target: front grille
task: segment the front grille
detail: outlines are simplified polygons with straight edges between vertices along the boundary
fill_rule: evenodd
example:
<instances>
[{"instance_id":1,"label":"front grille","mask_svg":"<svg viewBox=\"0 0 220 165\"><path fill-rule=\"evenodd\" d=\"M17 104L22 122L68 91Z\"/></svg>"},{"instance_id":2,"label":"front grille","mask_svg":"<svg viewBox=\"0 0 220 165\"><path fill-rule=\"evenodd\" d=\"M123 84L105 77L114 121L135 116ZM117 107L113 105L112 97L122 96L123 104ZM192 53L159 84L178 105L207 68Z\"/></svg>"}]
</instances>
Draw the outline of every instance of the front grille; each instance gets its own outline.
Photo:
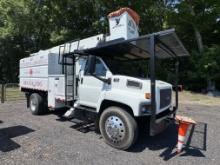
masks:
<instances>
[{"instance_id":1,"label":"front grille","mask_svg":"<svg viewBox=\"0 0 220 165\"><path fill-rule=\"evenodd\" d=\"M169 104L170 106L171 100L171 89L161 89L160 92L160 109L161 109L168 106Z\"/></svg>"}]
</instances>

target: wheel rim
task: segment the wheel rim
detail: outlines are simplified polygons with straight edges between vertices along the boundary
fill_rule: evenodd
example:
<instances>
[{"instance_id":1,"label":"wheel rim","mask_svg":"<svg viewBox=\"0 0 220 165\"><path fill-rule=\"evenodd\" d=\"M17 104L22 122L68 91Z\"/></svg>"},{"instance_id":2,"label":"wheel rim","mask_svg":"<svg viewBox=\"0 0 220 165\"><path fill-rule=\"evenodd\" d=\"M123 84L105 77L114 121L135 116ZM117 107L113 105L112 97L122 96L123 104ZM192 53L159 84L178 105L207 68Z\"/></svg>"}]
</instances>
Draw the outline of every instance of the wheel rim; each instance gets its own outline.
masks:
<instances>
[{"instance_id":1,"label":"wheel rim","mask_svg":"<svg viewBox=\"0 0 220 165\"><path fill-rule=\"evenodd\" d=\"M36 101L32 99L30 103L31 111L35 111L36 109L36 105L37 105Z\"/></svg>"},{"instance_id":2,"label":"wheel rim","mask_svg":"<svg viewBox=\"0 0 220 165\"><path fill-rule=\"evenodd\" d=\"M125 126L123 122L119 117L115 116L112 116L108 117L105 123L105 128L107 135L111 140L113 143L117 143L123 140L125 136Z\"/></svg>"}]
</instances>

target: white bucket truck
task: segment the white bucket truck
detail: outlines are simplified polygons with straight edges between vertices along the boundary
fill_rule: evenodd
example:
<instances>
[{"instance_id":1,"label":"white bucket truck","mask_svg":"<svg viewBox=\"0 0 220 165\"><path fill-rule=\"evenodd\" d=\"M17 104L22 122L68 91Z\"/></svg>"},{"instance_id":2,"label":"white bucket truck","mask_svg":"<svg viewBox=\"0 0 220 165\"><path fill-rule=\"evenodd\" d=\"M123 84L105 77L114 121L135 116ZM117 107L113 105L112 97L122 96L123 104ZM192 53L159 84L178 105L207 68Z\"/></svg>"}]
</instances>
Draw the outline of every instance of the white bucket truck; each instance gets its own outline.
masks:
<instances>
[{"instance_id":1,"label":"white bucket truck","mask_svg":"<svg viewBox=\"0 0 220 165\"><path fill-rule=\"evenodd\" d=\"M25 92L27 99L27 104L33 114L36 115L42 114L49 110L67 107L69 109L64 116L71 118L89 119L95 121L106 143L116 148L126 150L137 140L138 130L137 118L146 117L150 118L150 134L154 135L163 130L174 117L178 106L177 78L178 74L178 57L188 55L188 53L176 35L174 29L167 30L142 36L139 36L138 31L139 16L132 10L128 8L123 8L115 12L109 14L110 34L109 36L102 34L90 37L85 39L72 41L47 50L40 51L20 60L20 87L21 91ZM156 59L164 59L167 58L172 58L175 63L175 73L176 77L174 82L175 92L175 102L172 102L172 85L163 81L155 80L155 67ZM143 66L145 63L148 68L148 76L144 75Z\"/></svg>"}]
</instances>

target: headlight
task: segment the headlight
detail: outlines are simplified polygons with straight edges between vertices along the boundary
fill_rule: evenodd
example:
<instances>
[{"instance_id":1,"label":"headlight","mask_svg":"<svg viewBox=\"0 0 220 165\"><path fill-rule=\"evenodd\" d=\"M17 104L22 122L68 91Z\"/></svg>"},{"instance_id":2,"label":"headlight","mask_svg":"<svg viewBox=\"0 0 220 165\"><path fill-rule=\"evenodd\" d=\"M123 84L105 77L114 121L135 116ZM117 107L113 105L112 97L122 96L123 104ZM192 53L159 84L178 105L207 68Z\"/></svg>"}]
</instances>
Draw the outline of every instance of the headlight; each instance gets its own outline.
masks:
<instances>
[{"instance_id":1,"label":"headlight","mask_svg":"<svg viewBox=\"0 0 220 165\"><path fill-rule=\"evenodd\" d=\"M141 113L150 113L151 107L150 105L143 105L141 108Z\"/></svg>"}]
</instances>

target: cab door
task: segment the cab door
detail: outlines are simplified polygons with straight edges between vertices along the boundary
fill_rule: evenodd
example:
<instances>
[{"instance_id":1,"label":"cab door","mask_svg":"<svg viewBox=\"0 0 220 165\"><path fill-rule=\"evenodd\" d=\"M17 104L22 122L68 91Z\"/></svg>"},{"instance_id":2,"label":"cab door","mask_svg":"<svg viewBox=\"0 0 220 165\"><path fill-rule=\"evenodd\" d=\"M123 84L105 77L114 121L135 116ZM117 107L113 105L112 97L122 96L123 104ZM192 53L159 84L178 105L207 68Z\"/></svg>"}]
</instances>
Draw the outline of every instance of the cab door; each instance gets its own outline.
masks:
<instances>
[{"instance_id":1,"label":"cab door","mask_svg":"<svg viewBox=\"0 0 220 165\"><path fill-rule=\"evenodd\" d=\"M92 107L96 108L101 94L105 90L105 86L106 84L102 81L99 80L93 76L89 75L86 70L87 70L87 62L85 66L82 70L81 68L79 79L79 85L78 89L79 93L79 103L83 105ZM97 76L105 78L106 77L107 69L107 68L103 61L99 58L97 58L96 61L95 69L95 73Z\"/></svg>"}]
</instances>

